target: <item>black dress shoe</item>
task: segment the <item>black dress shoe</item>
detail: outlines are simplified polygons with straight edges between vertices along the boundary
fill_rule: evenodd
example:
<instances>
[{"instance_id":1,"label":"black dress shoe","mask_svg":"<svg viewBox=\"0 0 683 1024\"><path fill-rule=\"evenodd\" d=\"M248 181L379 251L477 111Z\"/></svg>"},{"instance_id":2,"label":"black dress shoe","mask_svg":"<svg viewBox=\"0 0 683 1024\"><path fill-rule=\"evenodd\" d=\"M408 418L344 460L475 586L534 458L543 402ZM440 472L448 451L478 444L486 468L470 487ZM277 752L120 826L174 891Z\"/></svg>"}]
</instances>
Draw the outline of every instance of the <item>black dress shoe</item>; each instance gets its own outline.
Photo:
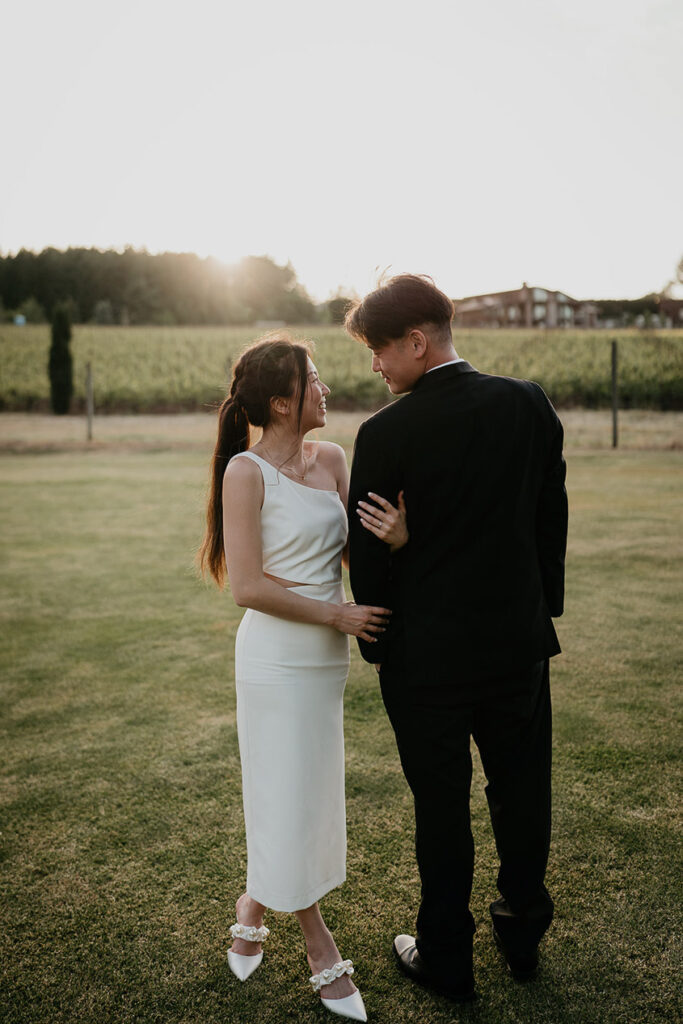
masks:
<instances>
[{"instance_id":1,"label":"black dress shoe","mask_svg":"<svg viewBox=\"0 0 683 1024\"><path fill-rule=\"evenodd\" d=\"M416 946L414 937L407 935L399 935L394 939L393 950L398 962L399 969L411 980L453 1000L457 1002L468 1002L477 998L474 988L474 979L472 974L468 972L464 977L435 972L428 967L421 958Z\"/></svg>"},{"instance_id":2,"label":"black dress shoe","mask_svg":"<svg viewBox=\"0 0 683 1024\"><path fill-rule=\"evenodd\" d=\"M537 975L538 961L538 952L536 948L523 951L506 946L494 924L493 929L494 940L498 948L503 954L512 977L519 982L525 982L533 979Z\"/></svg>"}]
</instances>

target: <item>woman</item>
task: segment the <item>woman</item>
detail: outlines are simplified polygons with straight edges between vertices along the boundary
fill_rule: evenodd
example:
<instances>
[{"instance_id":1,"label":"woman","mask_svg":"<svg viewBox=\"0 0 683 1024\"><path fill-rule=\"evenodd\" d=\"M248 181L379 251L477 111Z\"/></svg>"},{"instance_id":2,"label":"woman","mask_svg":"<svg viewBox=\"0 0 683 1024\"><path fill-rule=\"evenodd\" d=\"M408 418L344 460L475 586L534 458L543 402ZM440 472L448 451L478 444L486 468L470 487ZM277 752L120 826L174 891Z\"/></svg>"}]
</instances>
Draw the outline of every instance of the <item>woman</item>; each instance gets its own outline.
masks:
<instances>
[{"instance_id":1,"label":"woman","mask_svg":"<svg viewBox=\"0 0 683 1024\"><path fill-rule=\"evenodd\" d=\"M261 944L270 932L262 925L265 908L295 913L304 934L313 988L332 1012L355 1020L367 1020L361 996L351 981L352 962L342 959L319 911L318 899L344 881L346 851L342 698L349 664L349 634L371 641L386 627L391 610L346 603L341 580L342 557L346 546L348 475L344 451L335 443L304 441L308 431L325 426L327 386L320 380L305 345L280 337L254 343L237 362L229 395L220 407L218 437L213 459L206 534L199 559L222 587L226 569L236 604L247 608L236 637L237 722L241 761L248 860L246 891L237 901L228 962L234 973L243 981L262 963ZM369 506L359 511L365 526L396 548L406 543L405 514L378 497L383 507ZM249 426L263 428L260 440L250 448Z\"/></svg>"}]
</instances>

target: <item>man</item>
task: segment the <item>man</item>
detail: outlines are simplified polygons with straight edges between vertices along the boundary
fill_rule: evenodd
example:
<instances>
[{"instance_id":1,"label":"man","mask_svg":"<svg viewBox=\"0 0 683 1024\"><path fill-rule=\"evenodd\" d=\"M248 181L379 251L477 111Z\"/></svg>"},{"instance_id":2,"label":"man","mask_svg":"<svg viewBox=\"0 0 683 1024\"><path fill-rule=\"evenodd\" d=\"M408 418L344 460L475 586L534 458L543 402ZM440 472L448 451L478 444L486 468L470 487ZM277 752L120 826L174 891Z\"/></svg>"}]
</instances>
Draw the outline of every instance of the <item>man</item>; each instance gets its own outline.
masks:
<instances>
[{"instance_id":1,"label":"man","mask_svg":"<svg viewBox=\"0 0 683 1024\"><path fill-rule=\"evenodd\" d=\"M515 979L524 980L536 973L538 943L553 918L553 902L544 885L550 838L551 720L548 659L560 650L551 617L562 615L567 514L561 423L540 386L531 382L480 373L456 354L451 337L452 303L426 276L396 276L351 309L345 319L348 332L372 350L372 371L381 373L392 393L406 395L362 424L356 442L349 495L351 585L356 602L393 608L391 626L377 642L359 641L362 656L378 668L384 703L393 727L405 776L414 796L421 899L415 937L400 934L393 943L400 969L414 980L460 1001L475 998L472 958L473 919L469 910L474 854L469 808L471 774L470 735L478 746L488 784L486 790L499 859L498 898L490 905L494 936ZM399 492L404 491L410 540L396 554L361 523L356 508L372 491L397 505Z\"/></svg>"}]
</instances>

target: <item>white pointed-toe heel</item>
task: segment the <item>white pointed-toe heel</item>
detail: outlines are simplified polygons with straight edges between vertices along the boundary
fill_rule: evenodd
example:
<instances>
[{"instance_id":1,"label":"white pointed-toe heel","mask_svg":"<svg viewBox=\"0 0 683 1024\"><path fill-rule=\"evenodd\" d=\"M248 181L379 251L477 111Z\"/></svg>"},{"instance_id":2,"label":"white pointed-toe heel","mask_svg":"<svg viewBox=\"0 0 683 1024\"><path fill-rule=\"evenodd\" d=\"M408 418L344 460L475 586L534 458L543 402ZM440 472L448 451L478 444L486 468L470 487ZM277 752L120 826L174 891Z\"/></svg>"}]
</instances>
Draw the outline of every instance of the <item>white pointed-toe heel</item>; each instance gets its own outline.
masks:
<instances>
[{"instance_id":1,"label":"white pointed-toe heel","mask_svg":"<svg viewBox=\"0 0 683 1024\"><path fill-rule=\"evenodd\" d=\"M355 992L344 998L334 1000L321 998L322 1004L333 1013L349 1019L363 1022L367 1022L367 1015L360 992L357 989Z\"/></svg>"},{"instance_id":2,"label":"white pointed-toe heel","mask_svg":"<svg viewBox=\"0 0 683 1024\"><path fill-rule=\"evenodd\" d=\"M328 999L321 997L322 1004L333 1013L345 1018L363 1022L367 1022L367 1015L360 992L357 990L348 996L338 999ZM343 960L315 975L309 979L315 993L319 992L322 987L330 984L344 974L352 975L354 971L352 960Z\"/></svg>"},{"instance_id":3,"label":"white pointed-toe heel","mask_svg":"<svg viewBox=\"0 0 683 1024\"><path fill-rule=\"evenodd\" d=\"M263 952L253 955L236 954L232 950L228 950L227 955L228 964L234 975L244 982L258 967L263 959ZM264 926L260 927L248 926L237 923L230 926L230 933L233 939L240 939L253 942L264 942L270 934L269 929Z\"/></svg>"}]
</instances>

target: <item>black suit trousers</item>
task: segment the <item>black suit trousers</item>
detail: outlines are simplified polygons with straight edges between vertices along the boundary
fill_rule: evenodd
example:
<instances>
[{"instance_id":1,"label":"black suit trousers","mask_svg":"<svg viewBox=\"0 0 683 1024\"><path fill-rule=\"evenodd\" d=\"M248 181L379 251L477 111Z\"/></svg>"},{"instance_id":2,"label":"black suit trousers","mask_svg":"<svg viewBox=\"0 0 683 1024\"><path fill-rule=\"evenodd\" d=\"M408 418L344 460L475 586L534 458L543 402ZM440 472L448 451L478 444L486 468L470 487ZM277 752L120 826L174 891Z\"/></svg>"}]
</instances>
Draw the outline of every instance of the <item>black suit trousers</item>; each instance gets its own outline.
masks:
<instances>
[{"instance_id":1,"label":"black suit trousers","mask_svg":"<svg viewBox=\"0 0 683 1024\"><path fill-rule=\"evenodd\" d=\"M534 947L552 920L553 904L544 884L550 842L551 794L551 713L548 660L474 687L464 696L447 689L411 686L400 664L389 662L380 671L382 695L395 735L404 773L414 797L416 824L416 852L422 887L416 939L421 957L437 966L464 956L475 928L469 908L473 874L474 848L470 824L470 788L472 772L470 737L477 743L487 781L486 792L500 865L497 885L503 899L501 930L508 945Z\"/></svg>"}]
</instances>

